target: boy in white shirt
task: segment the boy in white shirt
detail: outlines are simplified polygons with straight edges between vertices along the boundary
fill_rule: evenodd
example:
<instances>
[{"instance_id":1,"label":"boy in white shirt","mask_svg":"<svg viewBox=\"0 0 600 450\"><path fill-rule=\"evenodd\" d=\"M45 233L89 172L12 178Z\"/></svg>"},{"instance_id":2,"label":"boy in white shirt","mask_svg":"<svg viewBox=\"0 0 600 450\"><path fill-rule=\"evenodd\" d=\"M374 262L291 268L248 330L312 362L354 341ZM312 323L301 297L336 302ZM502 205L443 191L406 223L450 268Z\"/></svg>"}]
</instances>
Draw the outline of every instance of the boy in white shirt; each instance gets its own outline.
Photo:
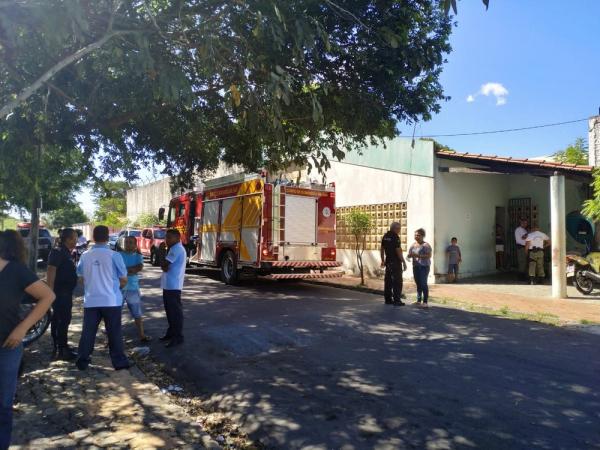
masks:
<instances>
[{"instance_id":1,"label":"boy in white shirt","mask_svg":"<svg viewBox=\"0 0 600 450\"><path fill-rule=\"evenodd\" d=\"M525 243L529 264L529 273L530 283L534 285L536 277L540 280L545 278L544 261L544 248L550 245L550 238L544 233L539 230L539 226L535 225L532 229L533 231L528 234Z\"/></svg>"}]
</instances>

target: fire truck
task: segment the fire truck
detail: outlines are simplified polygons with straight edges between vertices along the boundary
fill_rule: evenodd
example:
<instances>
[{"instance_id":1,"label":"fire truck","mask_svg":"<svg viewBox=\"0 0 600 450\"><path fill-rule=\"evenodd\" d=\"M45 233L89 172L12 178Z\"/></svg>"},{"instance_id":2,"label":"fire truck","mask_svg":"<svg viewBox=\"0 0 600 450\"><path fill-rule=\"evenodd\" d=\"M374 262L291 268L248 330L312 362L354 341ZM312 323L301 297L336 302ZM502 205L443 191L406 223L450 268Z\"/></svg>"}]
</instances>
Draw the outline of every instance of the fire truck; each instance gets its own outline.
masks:
<instances>
[{"instance_id":1,"label":"fire truck","mask_svg":"<svg viewBox=\"0 0 600 450\"><path fill-rule=\"evenodd\" d=\"M293 184L277 180L269 182L264 174L235 174L207 181L202 191L185 193L172 199L168 207L167 227L179 229L182 237L182 243L188 253L190 265L220 268L222 280L227 284L235 284L245 273L273 279L307 279L340 277L342 272L334 269L342 264L336 261L335 220L335 185ZM160 218L164 216L165 211L163 207L159 211Z\"/></svg>"}]
</instances>

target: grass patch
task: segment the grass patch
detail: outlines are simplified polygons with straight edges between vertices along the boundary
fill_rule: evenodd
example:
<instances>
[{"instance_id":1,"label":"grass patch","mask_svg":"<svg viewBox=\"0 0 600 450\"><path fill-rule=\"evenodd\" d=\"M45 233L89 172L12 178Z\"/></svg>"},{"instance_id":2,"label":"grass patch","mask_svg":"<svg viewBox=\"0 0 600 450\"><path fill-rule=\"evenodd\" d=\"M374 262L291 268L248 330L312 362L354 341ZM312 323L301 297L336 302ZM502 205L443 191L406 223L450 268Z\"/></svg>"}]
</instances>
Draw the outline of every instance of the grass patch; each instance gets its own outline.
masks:
<instances>
[{"instance_id":1,"label":"grass patch","mask_svg":"<svg viewBox=\"0 0 600 450\"><path fill-rule=\"evenodd\" d=\"M559 317L553 314L541 312L533 314L511 311L508 306L503 306L500 310L487 307L480 306L470 303L461 302L448 298L430 298L431 301L438 304L449 305L455 308L471 312L483 314L515 320L525 320L537 322L555 326L559 326L561 323Z\"/></svg>"}]
</instances>

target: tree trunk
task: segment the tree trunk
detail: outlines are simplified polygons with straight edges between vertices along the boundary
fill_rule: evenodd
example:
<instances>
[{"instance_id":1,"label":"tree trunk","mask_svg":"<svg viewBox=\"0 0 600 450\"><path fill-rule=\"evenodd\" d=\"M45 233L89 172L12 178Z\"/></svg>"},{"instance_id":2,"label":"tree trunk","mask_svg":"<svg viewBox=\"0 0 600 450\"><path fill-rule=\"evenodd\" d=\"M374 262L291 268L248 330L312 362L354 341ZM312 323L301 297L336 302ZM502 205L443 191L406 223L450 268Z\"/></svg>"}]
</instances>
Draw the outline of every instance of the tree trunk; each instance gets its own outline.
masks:
<instances>
[{"instance_id":1,"label":"tree trunk","mask_svg":"<svg viewBox=\"0 0 600 450\"><path fill-rule=\"evenodd\" d=\"M31 226L29 234L29 254L28 265L31 270L35 272L37 269L37 265L39 245L39 233L40 211L40 195L36 192L32 203L31 216Z\"/></svg>"}]
</instances>

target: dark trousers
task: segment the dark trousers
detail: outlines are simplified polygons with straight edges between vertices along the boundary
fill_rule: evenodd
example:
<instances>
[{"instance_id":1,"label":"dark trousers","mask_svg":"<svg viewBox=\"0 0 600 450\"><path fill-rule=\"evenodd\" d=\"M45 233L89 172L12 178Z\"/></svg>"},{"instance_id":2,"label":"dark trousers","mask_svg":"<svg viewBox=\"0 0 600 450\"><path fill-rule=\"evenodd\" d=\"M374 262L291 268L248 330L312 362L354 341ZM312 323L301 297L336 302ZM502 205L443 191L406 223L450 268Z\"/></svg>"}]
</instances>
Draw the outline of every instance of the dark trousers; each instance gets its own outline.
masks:
<instances>
[{"instance_id":1,"label":"dark trousers","mask_svg":"<svg viewBox=\"0 0 600 450\"><path fill-rule=\"evenodd\" d=\"M413 264L413 274L417 289L417 301L427 303L429 295L428 282L428 277L430 269L430 266L424 266Z\"/></svg>"},{"instance_id":2,"label":"dark trousers","mask_svg":"<svg viewBox=\"0 0 600 450\"><path fill-rule=\"evenodd\" d=\"M386 303L395 302L400 302L403 287L402 270L401 264L397 263L388 263L385 268L384 289L384 297Z\"/></svg>"},{"instance_id":3,"label":"dark trousers","mask_svg":"<svg viewBox=\"0 0 600 450\"><path fill-rule=\"evenodd\" d=\"M113 367L117 369L129 366L129 362L125 354L123 340L121 324L122 310L122 306L116 307L96 307L84 308L83 327L78 350L78 366L87 366L90 362L94 347L97 331L101 320L104 320L106 330L109 344L109 351Z\"/></svg>"},{"instance_id":4,"label":"dark trousers","mask_svg":"<svg viewBox=\"0 0 600 450\"><path fill-rule=\"evenodd\" d=\"M12 433L13 411L13 405L17 384L18 373L24 347L20 346L15 349L4 348L0 347L0 450L5 450L9 448Z\"/></svg>"},{"instance_id":5,"label":"dark trousers","mask_svg":"<svg viewBox=\"0 0 600 450\"><path fill-rule=\"evenodd\" d=\"M55 348L68 348L68 329L71 322L72 314L72 293L64 293L56 292L56 299L52 306L51 334Z\"/></svg>"},{"instance_id":6,"label":"dark trousers","mask_svg":"<svg viewBox=\"0 0 600 450\"><path fill-rule=\"evenodd\" d=\"M168 323L168 329L165 336L175 339L183 339L183 313L181 299L181 290L163 290L163 301Z\"/></svg>"}]
</instances>

